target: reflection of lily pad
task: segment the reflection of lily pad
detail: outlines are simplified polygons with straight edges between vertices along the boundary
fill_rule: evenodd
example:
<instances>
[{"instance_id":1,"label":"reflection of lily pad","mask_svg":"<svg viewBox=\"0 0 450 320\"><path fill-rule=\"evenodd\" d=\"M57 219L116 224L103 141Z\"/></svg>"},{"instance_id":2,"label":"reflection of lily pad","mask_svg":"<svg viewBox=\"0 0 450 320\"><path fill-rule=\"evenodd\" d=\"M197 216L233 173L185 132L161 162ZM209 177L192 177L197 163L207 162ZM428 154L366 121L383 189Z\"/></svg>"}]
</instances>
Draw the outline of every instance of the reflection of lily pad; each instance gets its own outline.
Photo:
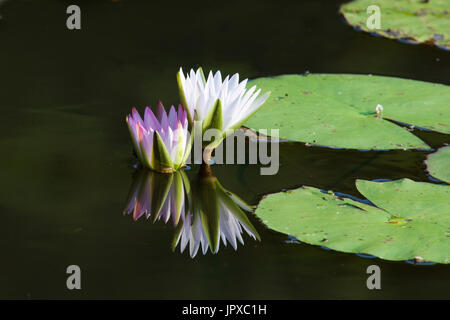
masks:
<instances>
[{"instance_id":1,"label":"reflection of lily pad","mask_svg":"<svg viewBox=\"0 0 450 320\"><path fill-rule=\"evenodd\" d=\"M368 32L374 32L388 38L408 40L414 42L426 43L436 45L446 50L450 50L450 6L448 0L434 0L430 1L416 0L357 0L341 6L341 12L349 23L358 28ZM367 14L367 8L372 5L376 5L380 7L381 14L380 18L381 24L381 29L377 30L370 30L367 26L367 19L371 14Z\"/></svg>"},{"instance_id":2,"label":"reflection of lily pad","mask_svg":"<svg viewBox=\"0 0 450 320\"><path fill-rule=\"evenodd\" d=\"M304 242L311 244L325 246L338 251L371 254L387 260L404 260L420 257L426 260L443 263L449 263L450 251L450 187L402 179L390 182L372 182L361 180L357 181L357 189L379 208L344 198L339 198L330 193L326 194L315 188L304 187L291 191L269 195L260 202L256 214L271 228L277 231L292 235Z\"/></svg>"},{"instance_id":3,"label":"reflection of lily pad","mask_svg":"<svg viewBox=\"0 0 450 320\"><path fill-rule=\"evenodd\" d=\"M450 183L450 146L447 146L440 149L435 153L429 155L427 161L426 160L427 165L427 169L431 175L443 181Z\"/></svg>"},{"instance_id":4,"label":"reflection of lily pad","mask_svg":"<svg viewBox=\"0 0 450 320\"><path fill-rule=\"evenodd\" d=\"M385 119L390 119L445 133L450 133L450 114L447 109L450 98L450 87L444 85L389 77L360 75L317 74L305 76L297 75L287 75L253 80L251 85L256 85L264 91L271 90L272 94L261 108L245 125L255 129L278 129L281 138L334 147L362 149L404 149L429 148L426 144L407 130ZM375 108L380 103L383 107L383 118L376 117Z\"/></svg>"}]
</instances>

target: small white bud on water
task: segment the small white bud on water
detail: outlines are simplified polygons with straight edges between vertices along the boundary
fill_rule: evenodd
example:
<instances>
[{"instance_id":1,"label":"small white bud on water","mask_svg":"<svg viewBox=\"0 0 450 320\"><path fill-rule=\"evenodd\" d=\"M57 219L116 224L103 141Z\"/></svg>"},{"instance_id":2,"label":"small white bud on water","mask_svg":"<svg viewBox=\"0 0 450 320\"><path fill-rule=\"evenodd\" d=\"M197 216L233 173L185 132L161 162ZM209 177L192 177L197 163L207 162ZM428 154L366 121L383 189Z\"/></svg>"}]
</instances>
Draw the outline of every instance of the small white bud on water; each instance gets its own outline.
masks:
<instances>
[{"instance_id":1,"label":"small white bud on water","mask_svg":"<svg viewBox=\"0 0 450 320\"><path fill-rule=\"evenodd\" d=\"M383 110L383 106L379 104L378 104L375 109L377 116L380 116L382 114Z\"/></svg>"}]
</instances>

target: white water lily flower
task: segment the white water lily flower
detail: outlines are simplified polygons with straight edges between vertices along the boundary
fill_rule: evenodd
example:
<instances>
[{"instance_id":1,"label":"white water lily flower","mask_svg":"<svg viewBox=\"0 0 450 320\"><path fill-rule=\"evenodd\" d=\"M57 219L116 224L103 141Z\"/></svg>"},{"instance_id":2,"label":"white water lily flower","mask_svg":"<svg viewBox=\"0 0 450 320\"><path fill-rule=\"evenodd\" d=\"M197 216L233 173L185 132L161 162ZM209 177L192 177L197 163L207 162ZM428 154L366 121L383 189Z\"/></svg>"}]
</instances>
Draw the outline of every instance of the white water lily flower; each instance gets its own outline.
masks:
<instances>
[{"instance_id":1,"label":"white water lily flower","mask_svg":"<svg viewBox=\"0 0 450 320\"><path fill-rule=\"evenodd\" d=\"M201 121L203 130L211 128L220 130L223 134L223 138L231 133L238 128L252 115L262 106L270 94L270 91L260 96L261 90L253 86L248 91L246 87L248 79L239 82L239 74L235 73L232 77L226 76L224 80L219 70L213 75L211 71L206 80L201 68L196 71L192 70L185 76L181 67L176 77L177 78L180 94L180 99L183 106L188 112L188 118L190 125L195 120Z\"/></svg>"}]
</instances>

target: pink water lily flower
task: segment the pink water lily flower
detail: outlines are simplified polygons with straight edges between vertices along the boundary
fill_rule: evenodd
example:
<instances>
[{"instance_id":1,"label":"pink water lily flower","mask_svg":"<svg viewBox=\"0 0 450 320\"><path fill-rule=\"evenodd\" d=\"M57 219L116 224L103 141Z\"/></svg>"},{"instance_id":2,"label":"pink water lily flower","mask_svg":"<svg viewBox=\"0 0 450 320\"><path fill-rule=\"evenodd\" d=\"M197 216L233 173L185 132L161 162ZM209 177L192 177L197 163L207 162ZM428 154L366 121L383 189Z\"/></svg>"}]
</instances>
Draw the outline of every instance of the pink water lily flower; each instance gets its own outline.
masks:
<instances>
[{"instance_id":1,"label":"pink water lily flower","mask_svg":"<svg viewBox=\"0 0 450 320\"><path fill-rule=\"evenodd\" d=\"M174 106L171 107L169 113L166 112L161 102L158 101L156 116L150 108L146 107L144 114L144 119L142 119L137 110L133 108L132 113L127 116L126 119L137 156L143 165L153 170L166 173L173 172L184 166L189 155L192 144L192 140L188 131L188 126L187 113L180 104L177 112Z\"/></svg>"}]
</instances>

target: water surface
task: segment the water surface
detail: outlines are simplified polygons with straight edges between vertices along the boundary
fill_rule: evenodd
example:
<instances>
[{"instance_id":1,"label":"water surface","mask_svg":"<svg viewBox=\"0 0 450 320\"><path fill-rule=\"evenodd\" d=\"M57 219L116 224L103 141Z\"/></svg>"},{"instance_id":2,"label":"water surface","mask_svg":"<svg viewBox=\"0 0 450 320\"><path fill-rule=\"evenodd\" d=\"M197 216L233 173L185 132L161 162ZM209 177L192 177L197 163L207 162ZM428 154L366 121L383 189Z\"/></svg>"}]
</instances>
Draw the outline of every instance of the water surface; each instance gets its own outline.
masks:
<instances>
[{"instance_id":1,"label":"water surface","mask_svg":"<svg viewBox=\"0 0 450 320\"><path fill-rule=\"evenodd\" d=\"M199 254L193 259L185 252L172 252L170 248L174 230L171 224L155 223L141 219L135 221L123 213L135 169L125 118L133 105L140 109L161 99L168 105L178 101L175 75L180 65L185 69L199 66L252 78L290 73L356 73L394 76L449 84L450 57L448 52L422 45L410 45L357 32L343 22L337 11L340 1L238 1L173 4L169 1L79 1L82 11L82 31L68 31L65 26L67 1L46 0L40 1L12 0L0 7L1 71L0 107L2 114L1 138L0 247L3 259L0 265L0 298L212 298L290 299L307 298L448 298L449 268L443 265L419 266L335 252L304 244L294 244L287 236L268 230L253 214L248 217L262 238L258 242L244 234L245 245L221 247L217 254ZM280 172L276 178L259 175L259 167L254 165L215 165L211 170L223 186L254 206L264 194L305 185L334 190L361 198L354 186L355 179L397 179L405 177L418 181L432 182L424 170L425 151L379 151L363 152L312 147L299 143L288 143L281 146ZM377 263L382 269L382 291L369 291L366 287L366 267ZM66 290L66 266L78 264L82 271L82 291ZM427 132L415 132L434 149L449 141L448 136Z\"/></svg>"}]
</instances>

